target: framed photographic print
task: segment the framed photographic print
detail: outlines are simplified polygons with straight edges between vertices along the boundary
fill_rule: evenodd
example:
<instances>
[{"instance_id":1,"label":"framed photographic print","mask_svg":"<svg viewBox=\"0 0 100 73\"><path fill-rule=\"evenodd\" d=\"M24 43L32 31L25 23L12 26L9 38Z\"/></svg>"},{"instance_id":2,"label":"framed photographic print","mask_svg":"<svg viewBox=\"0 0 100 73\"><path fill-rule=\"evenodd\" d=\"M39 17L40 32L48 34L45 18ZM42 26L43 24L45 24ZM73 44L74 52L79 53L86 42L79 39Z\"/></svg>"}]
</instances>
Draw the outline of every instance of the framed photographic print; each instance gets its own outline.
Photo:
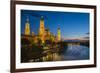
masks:
<instances>
[{"instance_id":1,"label":"framed photographic print","mask_svg":"<svg viewBox=\"0 0 100 73\"><path fill-rule=\"evenodd\" d=\"M19 72L34 71L49 70L66 69L79 68L96 67L96 6L88 5L83 5L65 4L51 3L39 2L19 1L11 1L11 72Z\"/></svg>"}]
</instances>

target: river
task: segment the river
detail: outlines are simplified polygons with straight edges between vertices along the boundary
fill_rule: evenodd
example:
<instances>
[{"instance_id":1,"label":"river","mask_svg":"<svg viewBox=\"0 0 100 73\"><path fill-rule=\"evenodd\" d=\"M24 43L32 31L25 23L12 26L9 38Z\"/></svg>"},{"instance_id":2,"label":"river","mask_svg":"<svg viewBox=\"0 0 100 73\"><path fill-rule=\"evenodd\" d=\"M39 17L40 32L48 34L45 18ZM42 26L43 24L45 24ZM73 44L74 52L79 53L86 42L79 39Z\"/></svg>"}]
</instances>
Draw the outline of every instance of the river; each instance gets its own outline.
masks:
<instances>
[{"instance_id":1,"label":"river","mask_svg":"<svg viewBox=\"0 0 100 73\"><path fill-rule=\"evenodd\" d=\"M85 46L79 45L68 45L67 49L65 49L64 53L60 56L62 56L62 60L80 60L89 59L89 48Z\"/></svg>"},{"instance_id":2,"label":"river","mask_svg":"<svg viewBox=\"0 0 100 73\"><path fill-rule=\"evenodd\" d=\"M30 62L40 62L53 61L63 61L76 60L85 60L89 59L89 51L90 51L89 47L81 45L75 45L71 44L73 45L68 45L63 48L64 49L63 52L59 53L52 53L48 52L47 55L40 58L34 60L30 60Z\"/></svg>"},{"instance_id":3,"label":"river","mask_svg":"<svg viewBox=\"0 0 100 73\"><path fill-rule=\"evenodd\" d=\"M84 60L89 59L89 48L85 46L79 45L69 45L65 47L63 52L59 54L59 53L48 54L47 56L43 57L43 61L61 61L74 60Z\"/></svg>"}]
</instances>

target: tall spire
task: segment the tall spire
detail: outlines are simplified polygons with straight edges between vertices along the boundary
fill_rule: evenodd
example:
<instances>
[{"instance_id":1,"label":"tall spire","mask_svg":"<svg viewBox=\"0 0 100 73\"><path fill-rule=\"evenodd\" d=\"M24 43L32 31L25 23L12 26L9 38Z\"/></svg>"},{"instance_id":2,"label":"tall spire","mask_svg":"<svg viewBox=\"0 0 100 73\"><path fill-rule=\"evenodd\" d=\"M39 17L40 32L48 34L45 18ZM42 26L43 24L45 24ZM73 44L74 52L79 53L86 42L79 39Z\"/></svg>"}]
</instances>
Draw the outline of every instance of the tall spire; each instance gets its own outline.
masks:
<instances>
[{"instance_id":1,"label":"tall spire","mask_svg":"<svg viewBox=\"0 0 100 73\"><path fill-rule=\"evenodd\" d=\"M28 15L26 20L25 27L25 35L30 35L30 27Z\"/></svg>"},{"instance_id":2,"label":"tall spire","mask_svg":"<svg viewBox=\"0 0 100 73\"><path fill-rule=\"evenodd\" d=\"M29 22L29 17L27 16L26 22Z\"/></svg>"},{"instance_id":3,"label":"tall spire","mask_svg":"<svg viewBox=\"0 0 100 73\"><path fill-rule=\"evenodd\" d=\"M39 38L43 41L41 42L44 42L44 37L45 29L44 24L44 20L43 16L41 16L40 23L39 34L41 37Z\"/></svg>"},{"instance_id":4,"label":"tall spire","mask_svg":"<svg viewBox=\"0 0 100 73\"><path fill-rule=\"evenodd\" d=\"M44 18L45 17L41 16L41 20L44 20Z\"/></svg>"},{"instance_id":5,"label":"tall spire","mask_svg":"<svg viewBox=\"0 0 100 73\"><path fill-rule=\"evenodd\" d=\"M59 42L61 39L61 32L59 26L57 32L57 38Z\"/></svg>"}]
</instances>

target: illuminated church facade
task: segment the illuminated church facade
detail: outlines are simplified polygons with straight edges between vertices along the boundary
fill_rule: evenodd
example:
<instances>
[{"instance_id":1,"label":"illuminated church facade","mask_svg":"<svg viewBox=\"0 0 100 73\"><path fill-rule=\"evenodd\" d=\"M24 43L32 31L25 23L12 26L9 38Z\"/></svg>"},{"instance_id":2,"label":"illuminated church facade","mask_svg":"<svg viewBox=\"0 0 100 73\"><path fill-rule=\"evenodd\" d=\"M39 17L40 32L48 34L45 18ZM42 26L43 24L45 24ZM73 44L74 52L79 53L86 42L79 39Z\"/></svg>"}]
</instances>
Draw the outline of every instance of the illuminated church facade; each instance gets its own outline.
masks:
<instances>
[{"instance_id":1,"label":"illuminated church facade","mask_svg":"<svg viewBox=\"0 0 100 73\"><path fill-rule=\"evenodd\" d=\"M27 18L26 20L24 34L23 33L22 38L26 38L30 39L30 37L32 41L33 40L36 44L40 39L41 43L45 43L47 40L53 42L60 42L61 40L61 33L60 28L57 28L57 35L56 36L52 33L51 33L49 29L45 28L44 20L43 15L40 20L40 24L39 28L38 33L36 36L35 33L30 31L31 30L30 27L29 19Z\"/></svg>"}]
</instances>

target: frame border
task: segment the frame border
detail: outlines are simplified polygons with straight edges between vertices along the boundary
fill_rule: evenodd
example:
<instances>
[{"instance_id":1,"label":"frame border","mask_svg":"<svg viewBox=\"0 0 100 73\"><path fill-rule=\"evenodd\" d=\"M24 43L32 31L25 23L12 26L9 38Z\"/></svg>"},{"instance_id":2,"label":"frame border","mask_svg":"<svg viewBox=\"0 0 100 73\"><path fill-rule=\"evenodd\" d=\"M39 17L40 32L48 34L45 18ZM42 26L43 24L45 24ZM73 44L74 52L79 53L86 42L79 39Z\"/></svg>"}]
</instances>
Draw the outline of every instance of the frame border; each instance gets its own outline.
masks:
<instances>
[{"instance_id":1,"label":"frame border","mask_svg":"<svg viewBox=\"0 0 100 73\"><path fill-rule=\"evenodd\" d=\"M17 72L21 72L36 71L51 70L68 69L83 68L97 67L95 66L97 66L97 62L96 61L97 58L96 55L97 57L96 52L96 10L97 10L96 6L90 5L82 5L72 4L68 4L54 3L41 2L27 1L15 1L11 0L10 11L11 11L10 14L11 15L10 20L11 23L10 28L10 34L11 32L10 37L10 46L11 48L10 53L11 51L10 56L11 57L10 60L11 60L10 63L11 64L10 67L10 72L12 73ZM33 5L34 4L35 5L46 6L61 7L67 7L78 8L82 8L93 9L94 11L94 39L93 37L94 41L94 64L82 65L68 66L64 66L54 67L50 67L36 68L30 68L20 69L16 69L16 53L15 49L17 48L15 46L16 42L15 44L16 40L15 41L16 37L15 34L16 36L16 23L15 25L16 18L16 13L15 15L16 6L15 8L16 4L29 5Z\"/></svg>"}]
</instances>

